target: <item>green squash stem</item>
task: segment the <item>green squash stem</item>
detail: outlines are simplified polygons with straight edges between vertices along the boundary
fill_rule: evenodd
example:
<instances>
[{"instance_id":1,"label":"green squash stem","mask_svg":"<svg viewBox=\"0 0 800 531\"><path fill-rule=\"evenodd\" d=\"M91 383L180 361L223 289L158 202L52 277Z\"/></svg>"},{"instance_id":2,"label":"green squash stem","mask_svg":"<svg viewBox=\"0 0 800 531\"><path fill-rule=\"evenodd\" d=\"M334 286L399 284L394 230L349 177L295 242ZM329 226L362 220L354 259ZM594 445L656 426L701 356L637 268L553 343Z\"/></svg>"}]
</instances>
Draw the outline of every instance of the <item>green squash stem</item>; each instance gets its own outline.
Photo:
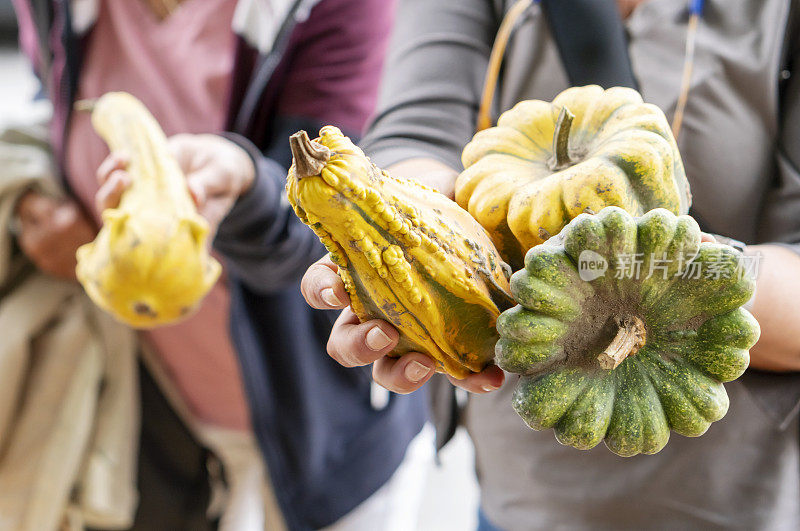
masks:
<instances>
[{"instance_id":1,"label":"green squash stem","mask_svg":"<svg viewBox=\"0 0 800 531\"><path fill-rule=\"evenodd\" d=\"M552 171L559 171L571 166L573 162L570 157L569 152L569 138L571 127L575 116L565 105L561 110L555 126L553 142L553 155L548 164Z\"/></svg>"},{"instance_id":2,"label":"green squash stem","mask_svg":"<svg viewBox=\"0 0 800 531\"><path fill-rule=\"evenodd\" d=\"M644 346L646 338L646 331L644 323L638 317L632 316L621 318L617 318L616 321L619 329L615 337L609 345L597 358L601 367L606 370L613 370L623 362L627 357L635 354L640 348Z\"/></svg>"},{"instance_id":3,"label":"green squash stem","mask_svg":"<svg viewBox=\"0 0 800 531\"><path fill-rule=\"evenodd\" d=\"M294 161L295 170L295 174L298 179L319 174L330 159L331 152L326 146L310 140L305 130L302 130L290 136L290 146Z\"/></svg>"}]
</instances>

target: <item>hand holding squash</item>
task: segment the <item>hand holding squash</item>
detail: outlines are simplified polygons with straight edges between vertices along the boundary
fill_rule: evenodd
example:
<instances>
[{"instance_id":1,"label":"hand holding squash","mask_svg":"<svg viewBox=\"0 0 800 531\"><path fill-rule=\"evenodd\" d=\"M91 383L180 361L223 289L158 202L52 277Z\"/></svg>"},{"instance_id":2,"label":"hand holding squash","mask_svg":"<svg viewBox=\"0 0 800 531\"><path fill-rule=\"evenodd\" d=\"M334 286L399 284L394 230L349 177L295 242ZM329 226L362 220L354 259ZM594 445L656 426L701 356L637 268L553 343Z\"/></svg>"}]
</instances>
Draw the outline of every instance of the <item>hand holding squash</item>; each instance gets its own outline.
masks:
<instances>
[{"instance_id":1,"label":"hand holding squash","mask_svg":"<svg viewBox=\"0 0 800 531\"><path fill-rule=\"evenodd\" d=\"M510 303L507 280L508 271L482 227L465 211L443 195L415 181L395 178L373 165L360 149L334 127L325 126L313 142L303 130L290 138L294 161L287 180L287 196L300 220L310 226L328 249L349 294L354 312L363 320L378 318L391 322L400 332L400 340L394 353L423 352L436 360L437 369L459 379L481 371L491 362L497 336L494 324L498 313Z\"/></svg>"},{"instance_id":2,"label":"hand holding squash","mask_svg":"<svg viewBox=\"0 0 800 531\"><path fill-rule=\"evenodd\" d=\"M230 141L216 135L204 135L178 134L167 139L170 153L175 157L186 179L186 183L200 215L208 222L212 236L221 222L241 195L247 192L252 185L255 175L255 169L251 160L245 151ZM124 152L116 152L109 155L98 169L97 176L100 186L96 196L97 207L100 211L118 206L123 193L130 187L131 178L127 170L128 160Z\"/></svg>"},{"instance_id":3,"label":"hand holding squash","mask_svg":"<svg viewBox=\"0 0 800 531\"><path fill-rule=\"evenodd\" d=\"M333 326L327 346L328 355L345 367L373 365L372 374L374 381L388 390L400 394L406 394L421 388L435 372L435 362L428 356L418 352L408 352L399 358L388 355L396 348L400 335L390 323L377 319L361 322L349 307L350 299L338 274L338 268L327 255L307 269L301 283L301 291L308 304L316 309L327 310L339 309L344 310ZM471 374L462 379L448 378L452 384L473 393L486 393L500 388L505 378L503 371L495 365L490 365L479 373ZM388 343L380 343L381 333L389 339Z\"/></svg>"},{"instance_id":4,"label":"hand holding squash","mask_svg":"<svg viewBox=\"0 0 800 531\"><path fill-rule=\"evenodd\" d=\"M68 280L75 280L76 250L82 245L91 241L97 233L92 223L75 202L60 200L31 191L18 200L16 211L19 222L19 231L17 241L22 251L40 271L56 277Z\"/></svg>"},{"instance_id":5,"label":"hand holding squash","mask_svg":"<svg viewBox=\"0 0 800 531\"><path fill-rule=\"evenodd\" d=\"M230 151L249 163L250 173L244 172L215 170L208 162L215 160L215 150L203 151L203 146L214 145L210 138L205 142L186 139L189 144L195 143L195 157L184 160L182 165L196 174L195 181L202 184L191 193L178 160L170 153L166 137L154 118L138 100L126 93L108 93L93 104L92 123L114 153L124 152L127 159L115 157L101 167L100 178L110 176L98 196L103 208L103 227L95 240L77 251L77 275L92 300L121 321L138 328L148 328L173 323L190 315L219 277L221 266L210 256L208 247L209 223L198 214L193 196L205 207L214 223L219 222L238 196L252 181L253 170L248 158L238 147ZM118 206L110 207L118 200Z\"/></svg>"}]
</instances>

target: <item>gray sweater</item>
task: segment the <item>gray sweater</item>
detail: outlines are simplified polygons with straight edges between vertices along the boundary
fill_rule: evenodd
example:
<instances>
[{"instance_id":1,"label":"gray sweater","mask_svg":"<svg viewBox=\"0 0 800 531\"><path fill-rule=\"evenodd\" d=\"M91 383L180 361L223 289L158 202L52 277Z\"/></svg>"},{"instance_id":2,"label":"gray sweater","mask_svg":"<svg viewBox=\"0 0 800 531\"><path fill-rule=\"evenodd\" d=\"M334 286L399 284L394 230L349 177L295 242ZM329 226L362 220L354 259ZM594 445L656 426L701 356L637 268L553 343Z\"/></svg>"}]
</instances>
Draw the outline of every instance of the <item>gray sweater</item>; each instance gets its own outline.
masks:
<instances>
[{"instance_id":1,"label":"gray sweater","mask_svg":"<svg viewBox=\"0 0 800 531\"><path fill-rule=\"evenodd\" d=\"M800 529L800 375L750 372L727 387L731 402L729 414L698 439L674 436L660 454L622 459L601 446L585 453L556 443L552 433L530 431L509 407L514 377L498 392L471 398L465 418L475 444L483 508L491 523L505 529ZM692 213L705 230L753 243L776 242L800 250L800 37L786 35L791 0L708 0L699 30L692 86L679 144L692 188L694 204ZM377 113L362 146L377 164L385 166L413 157L433 157L460 171L460 150L473 134L481 86L495 32L511 0L402 0ZM640 5L627 22L631 61L645 100L657 104L671 117L678 96L686 31L686 1L650 0ZM494 118L522 99L550 99L569 85L553 41L539 9L534 7L511 38L499 84Z\"/></svg>"}]
</instances>

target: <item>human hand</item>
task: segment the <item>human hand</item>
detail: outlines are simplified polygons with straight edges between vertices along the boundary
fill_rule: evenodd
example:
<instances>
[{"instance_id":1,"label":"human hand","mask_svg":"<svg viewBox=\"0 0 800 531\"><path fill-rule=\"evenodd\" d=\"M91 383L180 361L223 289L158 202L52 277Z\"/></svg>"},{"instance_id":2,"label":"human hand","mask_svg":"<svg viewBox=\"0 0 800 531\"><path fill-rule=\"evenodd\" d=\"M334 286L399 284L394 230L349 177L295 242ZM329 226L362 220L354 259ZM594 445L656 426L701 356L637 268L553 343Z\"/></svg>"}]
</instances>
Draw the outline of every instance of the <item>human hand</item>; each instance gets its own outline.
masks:
<instances>
[{"instance_id":1,"label":"human hand","mask_svg":"<svg viewBox=\"0 0 800 531\"><path fill-rule=\"evenodd\" d=\"M250 189L255 178L255 167L249 155L240 147L231 141L217 135L205 134L179 134L169 138L169 146L187 180L187 184L200 213L208 222L213 233L241 195ZM96 196L97 207L100 211L117 206L123 193L130 185L131 179L126 170L128 159L124 153L112 153L101 164L96 172L100 187Z\"/></svg>"},{"instance_id":2,"label":"human hand","mask_svg":"<svg viewBox=\"0 0 800 531\"><path fill-rule=\"evenodd\" d=\"M382 386L397 393L406 394L418 389L428 381L435 371L435 361L423 353L413 352L397 357L387 356L397 345L399 333L391 324L381 320L372 320L361 323L349 306L349 297L337 272L337 267L330 259L328 255L308 268L301 282L301 290L308 304L317 309L344 309L334 325L327 346L328 354L343 366L349 367L373 364L373 379ZM483 371L460 380L447 376L451 383L473 393L485 393L499 388L504 380L504 372L492 364Z\"/></svg>"},{"instance_id":3,"label":"human hand","mask_svg":"<svg viewBox=\"0 0 800 531\"><path fill-rule=\"evenodd\" d=\"M20 223L17 241L22 251L41 271L59 278L71 280L75 280L76 252L81 245L91 242L96 235L96 229L75 202L59 200L30 190L18 200L16 207L16 214Z\"/></svg>"}]
</instances>

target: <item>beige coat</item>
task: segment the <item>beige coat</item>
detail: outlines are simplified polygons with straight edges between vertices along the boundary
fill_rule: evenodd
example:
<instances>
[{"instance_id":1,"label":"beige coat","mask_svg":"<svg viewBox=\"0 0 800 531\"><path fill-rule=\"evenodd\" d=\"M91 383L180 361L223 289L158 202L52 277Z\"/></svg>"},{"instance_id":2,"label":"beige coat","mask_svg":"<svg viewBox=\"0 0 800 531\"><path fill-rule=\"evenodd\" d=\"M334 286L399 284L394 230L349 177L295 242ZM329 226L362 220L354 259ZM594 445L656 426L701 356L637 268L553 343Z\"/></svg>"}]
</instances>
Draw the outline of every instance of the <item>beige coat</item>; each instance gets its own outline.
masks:
<instances>
[{"instance_id":1,"label":"beige coat","mask_svg":"<svg viewBox=\"0 0 800 531\"><path fill-rule=\"evenodd\" d=\"M81 529L85 526L124 529L132 524L136 506L135 472L139 425L135 335L129 330L117 324L91 304L78 284L57 280L37 272L17 250L11 231L13 208L19 196L31 186L53 194L51 156L42 140L44 131L30 128L5 131L0 137L0 319L0 530L41 531L59 528Z\"/></svg>"}]
</instances>

